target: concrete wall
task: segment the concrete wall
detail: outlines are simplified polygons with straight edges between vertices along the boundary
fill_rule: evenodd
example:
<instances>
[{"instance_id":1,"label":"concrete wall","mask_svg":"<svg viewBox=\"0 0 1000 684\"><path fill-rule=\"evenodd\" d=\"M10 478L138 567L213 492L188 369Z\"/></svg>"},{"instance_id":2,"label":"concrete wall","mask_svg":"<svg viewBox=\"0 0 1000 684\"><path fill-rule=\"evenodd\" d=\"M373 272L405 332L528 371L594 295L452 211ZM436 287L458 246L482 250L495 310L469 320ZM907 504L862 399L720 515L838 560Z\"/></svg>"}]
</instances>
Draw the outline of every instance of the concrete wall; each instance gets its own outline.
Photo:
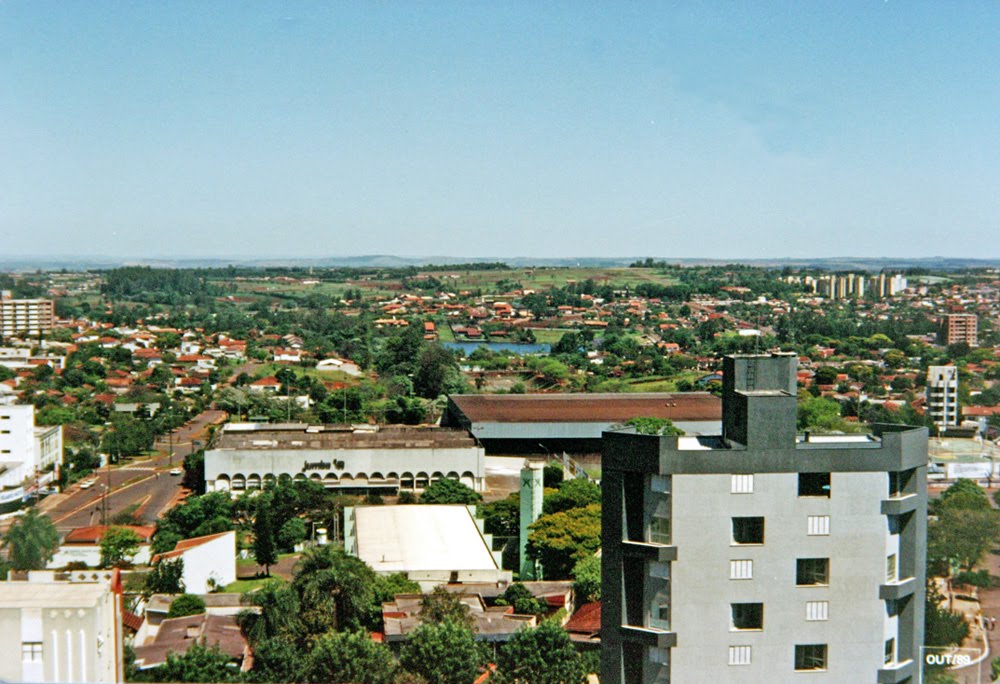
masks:
<instances>
[{"instance_id":1,"label":"concrete wall","mask_svg":"<svg viewBox=\"0 0 1000 684\"><path fill-rule=\"evenodd\" d=\"M830 498L797 496L797 474L757 474L753 494L732 494L730 474L673 476L674 542L678 549L678 561L672 564L672 630L677 632L680 647L672 650L671 674L675 681L735 681L766 684L794 677L794 645L799 644L827 644L829 660L823 682L875 681L883 662L883 641L896 622L890 622L878 591L885 577L887 550L898 547L898 535L890 535L879 505L886 496L888 481L887 473L832 473ZM764 516L765 543L751 546L731 544L731 518L735 516ZM796 558L830 558L829 586L796 587ZM763 628L757 632L731 629L731 603L763 603ZM753 560L753 579L730 579L730 560ZM729 646L751 645L751 665L729 665ZM806 602L828 601L828 621L807 621ZM830 516L830 535L808 535L808 516Z\"/></svg>"},{"instance_id":2,"label":"concrete wall","mask_svg":"<svg viewBox=\"0 0 1000 684\"><path fill-rule=\"evenodd\" d=\"M236 533L231 531L216 538L184 551L183 556L184 567L183 578L186 593L199 594L209 594L212 588L209 580L213 580L216 586L225 586L236 581Z\"/></svg>"}]
</instances>

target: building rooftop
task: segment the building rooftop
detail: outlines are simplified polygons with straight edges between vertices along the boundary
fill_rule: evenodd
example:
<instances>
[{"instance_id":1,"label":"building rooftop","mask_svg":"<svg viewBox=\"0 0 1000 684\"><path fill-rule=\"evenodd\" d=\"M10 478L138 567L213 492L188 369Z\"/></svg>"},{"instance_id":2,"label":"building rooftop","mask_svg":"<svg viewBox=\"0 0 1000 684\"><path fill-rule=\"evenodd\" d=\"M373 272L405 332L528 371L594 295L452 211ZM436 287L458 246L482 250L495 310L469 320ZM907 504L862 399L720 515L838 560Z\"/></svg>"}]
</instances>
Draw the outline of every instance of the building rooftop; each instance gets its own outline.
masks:
<instances>
[{"instance_id":1,"label":"building rooftop","mask_svg":"<svg viewBox=\"0 0 1000 684\"><path fill-rule=\"evenodd\" d=\"M483 395L454 395L449 398L471 422L621 422L638 416L662 418L674 421L720 421L722 414L721 399L709 393L689 393L567 394Z\"/></svg>"},{"instance_id":2,"label":"building rooftop","mask_svg":"<svg viewBox=\"0 0 1000 684\"><path fill-rule=\"evenodd\" d=\"M0 608L86 608L96 606L110 590L109 585L102 582L59 582L8 581L0 583Z\"/></svg>"},{"instance_id":3,"label":"building rooftop","mask_svg":"<svg viewBox=\"0 0 1000 684\"><path fill-rule=\"evenodd\" d=\"M479 639L490 641L504 641L520 628L526 626L533 627L537 625L536 616L515 614L511 606L486 606L479 594L459 594L460 601L469 608L469 613L475 620L474 630ZM383 620L386 639L390 641L397 641L404 638L422 623L421 613L424 594L402 594L396 596L394 601L383 604Z\"/></svg>"},{"instance_id":4,"label":"building rooftop","mask_svg":"<svg viewBox=\"0 0 1000 684\"><path fill-rule=\"evenodd\" d=\"M252 450L297 449L302 450L424 448L467 448L476 446L475 440L464 430L416 426L341 426L296 424L274 425L234 424L225 427L212 450Z\"/></svg>"},{"instance_id":5,"label":"building rooftop","mask_svg":"<svg viewBox=\"0 0 1000 684\"><path fill-rule=\"evenodd\" d=\"M146 668L164 663L169 652L184 654L195 643L210 646L217 645L223 653L235 660L242 660L248 651L248 644L233 616L203 614L163 620L151 644L135 646L136 659Z\"/></svg>"},{"instance_id":6,"label":"building rooftop","mask_svg":"<svg viewBox=\"0 0 1000 684\"><path fill-rule=\"evenodd\" d=\"M471 570L498 570L497 563L470 510L465 505L421 505L361 506L354 508L357 542L357 555L377 572L383 573L444 570L454 571Z\"/></svg>"}]
</instances>

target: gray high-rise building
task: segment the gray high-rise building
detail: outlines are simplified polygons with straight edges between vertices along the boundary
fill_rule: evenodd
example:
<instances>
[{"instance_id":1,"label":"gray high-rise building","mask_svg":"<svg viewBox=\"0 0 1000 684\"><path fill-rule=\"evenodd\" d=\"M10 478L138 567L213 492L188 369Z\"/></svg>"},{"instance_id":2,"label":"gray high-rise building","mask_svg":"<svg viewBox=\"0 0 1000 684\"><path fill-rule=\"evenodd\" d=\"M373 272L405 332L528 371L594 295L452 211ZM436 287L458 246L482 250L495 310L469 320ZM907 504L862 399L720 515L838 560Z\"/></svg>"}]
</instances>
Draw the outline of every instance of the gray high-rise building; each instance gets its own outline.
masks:
<instances>
[{"instance_id":1,"label":"gray high-rise building","mask_svg":"<svg viewBox=\"0 0 1000 684\"><path fill-rule=\"evenodd\" d=\"M799 435L796 430L796 358L793 354L727 356L724 363L722 436L651 436L625 432L605 432L602 471L603 504L602 683L718 682L767 683L793 681L808 673L822 673L824 683L915 682L923 635L926 504L927 429L901 426L875 426L871 435Z\"/></svg>"}]
</instances>

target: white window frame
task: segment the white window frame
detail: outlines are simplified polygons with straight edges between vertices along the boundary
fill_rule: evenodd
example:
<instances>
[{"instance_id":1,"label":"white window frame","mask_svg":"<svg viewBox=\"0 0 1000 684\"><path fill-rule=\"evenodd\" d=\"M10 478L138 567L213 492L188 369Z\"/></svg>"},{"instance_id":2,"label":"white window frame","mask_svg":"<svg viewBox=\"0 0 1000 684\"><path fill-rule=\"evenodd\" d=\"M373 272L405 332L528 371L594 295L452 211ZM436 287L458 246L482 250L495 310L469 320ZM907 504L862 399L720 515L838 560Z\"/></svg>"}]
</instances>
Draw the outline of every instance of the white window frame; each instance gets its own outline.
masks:
<instances>
[{"instance_id":1,"label":"white window frame","mask_svg":"<svg viewBox=\"0 0 1000 684\"><path fill-rule=\"evenodd\" d=\"M807 517L807 536L829 536L830 532L830 515L811 515Z\"/></svg>"},{"instance_id":2,"label":"white window frame","mask_svg":"<svg viewBox=\"0 0 1000 684\"><path fill-rule=\"evenodd\" d=\"M810 601L806 603L806 621L827 621L829 618L829 601Z\"/></svg>"},{"instance_id":3,"label":"white window frame","mask_svg":"<svg viewBox=\"0 0 1000 684\"><path fill-rule=\"evenodd\" d=\"M731 494L752 494L754 491L754 474L733 474L731 477Z\"/></svg>"},{"instance_id":4,"label":"white window frame","mask_svg":"<svg viewBox=\"0 0 1000 684\"><path fill-rule=\"evenodd\" d=\"M748 580L753 579L753 560L749 559L734 559L730 561L730 580Z\"/></svg>"},{"instance_id":5,"label":"white window frame","mask_svg":"<svg viewBox=\"0 0 1000 684\"><path fill-rule=\"evenodd\" d=\"M729 666L740 666L751 665L752 661L752 647L749 645L731 645L729 648Z\"/></svg>"}]
</instances>

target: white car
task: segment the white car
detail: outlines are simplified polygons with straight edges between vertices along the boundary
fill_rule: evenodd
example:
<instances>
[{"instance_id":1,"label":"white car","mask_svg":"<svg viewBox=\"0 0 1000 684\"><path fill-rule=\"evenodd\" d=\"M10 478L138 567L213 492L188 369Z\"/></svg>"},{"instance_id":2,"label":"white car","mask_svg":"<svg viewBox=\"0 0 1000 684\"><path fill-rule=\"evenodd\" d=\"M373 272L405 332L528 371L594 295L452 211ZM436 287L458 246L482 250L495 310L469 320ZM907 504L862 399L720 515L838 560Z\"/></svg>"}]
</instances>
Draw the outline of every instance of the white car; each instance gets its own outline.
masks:
<instances>
[{"instance_id":1,"label":"white car","mask_svg":"<svg viewBox=\"0 0 1000 684\"><path fill-rule=\"evenodd\" d=\"M93 479L89 480L85 480L80 483L80 489L88 489L93 486L96 482L96 480Z\"/></svg>"},{"instance_id":2,"label":"white car","mask_svg":"<svg viewBox=\"0 0 1000 684\"><path fill-rule=\"evenodd\" d=\"M170 475L175 476L180 476L183 472L181 468L174 468L169 471Z\"/></svg>"}]
</instances>

